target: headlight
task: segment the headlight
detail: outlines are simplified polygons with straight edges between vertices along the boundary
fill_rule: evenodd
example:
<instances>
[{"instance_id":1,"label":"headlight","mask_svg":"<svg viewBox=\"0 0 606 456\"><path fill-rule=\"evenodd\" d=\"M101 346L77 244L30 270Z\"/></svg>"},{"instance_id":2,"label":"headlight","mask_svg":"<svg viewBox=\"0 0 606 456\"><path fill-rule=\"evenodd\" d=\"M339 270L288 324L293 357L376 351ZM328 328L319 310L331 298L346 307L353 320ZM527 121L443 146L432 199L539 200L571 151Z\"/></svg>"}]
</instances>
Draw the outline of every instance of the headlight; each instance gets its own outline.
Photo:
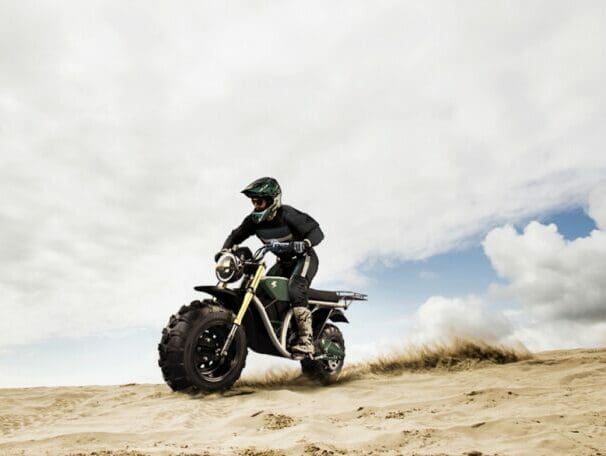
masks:
<instances>
[{"instance_id":1,"label":"headlight","mask_svg":"<svg viewBox=\"0 0 606 456\"><path fill-rule=\"evenodd\" d=\"M216 275L219 281L227 283L228 282L234 282L238 280L242 275L243 270L241 261L236 256L231 253L224 253L218 260L215 268L216 270Z\"/></svg>"}]
</instances>

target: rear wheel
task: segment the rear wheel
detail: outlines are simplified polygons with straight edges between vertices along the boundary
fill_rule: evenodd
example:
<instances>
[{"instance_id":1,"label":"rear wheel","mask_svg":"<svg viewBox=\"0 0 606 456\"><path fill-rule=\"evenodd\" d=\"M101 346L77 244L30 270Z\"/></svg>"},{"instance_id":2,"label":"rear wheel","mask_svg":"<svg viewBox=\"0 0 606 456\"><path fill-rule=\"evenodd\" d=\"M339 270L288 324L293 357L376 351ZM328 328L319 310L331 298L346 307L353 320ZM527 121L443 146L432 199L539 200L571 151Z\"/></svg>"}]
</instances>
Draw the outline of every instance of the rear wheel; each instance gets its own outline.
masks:
<instances>
[{"instance_id":1,"label":"rear wheel","mask_svg":"<svg viewBox=\"0 0 606 456\"><path fill-rule=\"evenodd\" d=\"M339 328L330 324L326 324L320 335L316 340L315 345L315 359L305 359L301 361L301 365L303 373L310 378L319 381L323 384L327 385L337 380L344 364L345 350L344 338Z\"/></svg>"},{"instance_id":2,"label":"rear wheel","mask_svg":"<svg viewBox=\"0 0 606 456\"><path fill-rule=\"evenodd\" d=\"M219 354L233 323L234 313L210 301L194 301L188 306L183 306L178 313L170 318L168 326L163 330L162 340L159 345L159 362L165 381L173 390L178 391L187 389L207 391L224 390L230 388L239 377L244 367L247 354L246 336L243 328L239 327L226 357L222 358Z\"/></svg>"}]
</instances>

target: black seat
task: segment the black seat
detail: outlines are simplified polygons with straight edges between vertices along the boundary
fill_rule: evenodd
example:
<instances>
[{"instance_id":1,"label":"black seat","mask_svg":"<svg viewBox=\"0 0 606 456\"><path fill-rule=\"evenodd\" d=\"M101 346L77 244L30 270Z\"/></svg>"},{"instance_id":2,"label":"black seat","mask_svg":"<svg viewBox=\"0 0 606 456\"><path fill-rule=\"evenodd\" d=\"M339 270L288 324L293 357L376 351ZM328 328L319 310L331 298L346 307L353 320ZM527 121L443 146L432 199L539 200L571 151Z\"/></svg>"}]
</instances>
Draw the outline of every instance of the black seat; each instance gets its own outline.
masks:
<instances>
[{"instance_id":1,"label":"black seat","mask_svg":"<svg viewBox=\"0 0 606 456\"><path fill-rule=\"evenodd\" d=\"M320 301L335 302L339 302L339 297L337 293L333 291L326 291L311 289L311 287L308 291L308 300Z\"/></svg>"}]
</instances>

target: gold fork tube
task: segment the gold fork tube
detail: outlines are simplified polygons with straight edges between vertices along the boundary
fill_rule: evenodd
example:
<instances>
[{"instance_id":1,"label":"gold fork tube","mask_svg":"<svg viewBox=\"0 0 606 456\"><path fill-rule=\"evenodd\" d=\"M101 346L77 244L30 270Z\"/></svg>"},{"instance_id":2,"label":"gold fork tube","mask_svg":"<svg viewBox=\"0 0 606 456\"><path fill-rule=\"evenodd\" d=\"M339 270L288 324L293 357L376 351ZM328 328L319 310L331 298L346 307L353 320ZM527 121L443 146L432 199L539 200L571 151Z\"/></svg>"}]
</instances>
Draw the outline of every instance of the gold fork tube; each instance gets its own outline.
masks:
<instances>
[{"instance_id":1,"label":"gold fork tube","mask_svg":"<svg viewBox=\"0 0 606 456\"><path fill-rule=\"evenodd\" d=\"M265 265L262 263L258 268L252 280L251 284L248 288L239 311L234 321L235 324L240 325L255 292L261 279L265 272Z\"/></svg>"}]
</instances>

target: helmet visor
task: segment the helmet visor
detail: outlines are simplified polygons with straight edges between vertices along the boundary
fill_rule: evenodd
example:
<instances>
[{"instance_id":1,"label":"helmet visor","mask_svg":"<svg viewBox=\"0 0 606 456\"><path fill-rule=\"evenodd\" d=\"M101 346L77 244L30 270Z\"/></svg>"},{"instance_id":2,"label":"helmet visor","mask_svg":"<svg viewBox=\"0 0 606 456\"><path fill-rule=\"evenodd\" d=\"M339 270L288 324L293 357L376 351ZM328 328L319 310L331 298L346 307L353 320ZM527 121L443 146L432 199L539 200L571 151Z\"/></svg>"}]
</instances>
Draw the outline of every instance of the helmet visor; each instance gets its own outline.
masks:
<instances>
[{"instance_id":1,"label":"helmet visor","mask_svg":"<svg viewBox=\"0 0 606 456\"><path fill-rule=\"evenodd\" d=\"M264 211L271 206L271 200L270 202L268 198L257 197L253 197L252 196L251 201L254 207L254 211L257 212L262 212Z\"/></svg>"}]
</instances>

